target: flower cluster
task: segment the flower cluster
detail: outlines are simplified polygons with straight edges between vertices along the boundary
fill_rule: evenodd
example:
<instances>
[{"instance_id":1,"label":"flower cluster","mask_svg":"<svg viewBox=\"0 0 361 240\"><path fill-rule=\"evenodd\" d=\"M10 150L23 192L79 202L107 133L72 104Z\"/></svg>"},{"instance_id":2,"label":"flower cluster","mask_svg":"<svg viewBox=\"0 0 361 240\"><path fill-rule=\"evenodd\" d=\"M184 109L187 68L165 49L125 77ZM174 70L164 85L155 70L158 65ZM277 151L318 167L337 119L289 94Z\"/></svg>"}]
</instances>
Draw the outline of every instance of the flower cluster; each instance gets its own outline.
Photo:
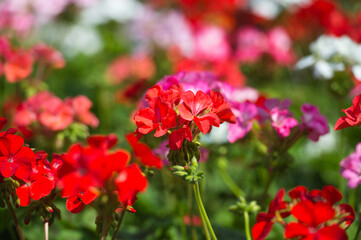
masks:
<instances>
[{"instance_id":1,"label":"flower cluster","mask_svg":"<svg viewBox=\"0 0 361 240\"><path fill-rule=\"evenodd\" d=\"M135 114L134 119L137 126L136 132L140 134L148 134L155 130L154 137L160 137L169 133L169 147L174 150L178 149L182 146L184 139L191 141L201 132L204 134L209 133L213 127L219 127L221 123L225 122L235 123L235 117L229 105L218 91L211 91L207 94L200 90L195 93L191 91L183 91L182 85L177 83L169 86L169 88L163 89L160 85L156 85L149 89L145 95L145 99L149 107L142 108Z\"/></svg>"},{"instance_id":2,"label":"flower cluster","mask_svg":"<svg viewBox=\"0 0 361 240\"><path fill-rule=\"evenodd\" d=\"M318 141L319 137L328 133L329 129L327 124L327 120L319 111L317 107L309 104L304 104L301 108L303 115L299 124L289 109L291 102L287 100L282 101L278 99L267 99L263 97L254 89L245 87L241 88L232 86L224 82L219 81L217 77L213 74L208 72L182 72L174 75L164 77L158 84L166 89L175 84L182 84L184 91L191 91L195 93L200 90L205 93L209 93L213 91L219 91L225 98L235 116L236 123L228 125L228 141L232 143L246 136L248 132L252 129L253 123L257 122L265 132L271 126L271 132L267 135L274 135L273 132L278 133L274 137L283 139L287 137L291 134L291 130L294 129L294 135L300 136L305 133L311 141Z\"/></svg>"},{"instance_id":3,"label":"flower cluster","mask_svg":"<svg viewBox=\"0 0 361 240\"><path fill-rule=\"evenodd\" d=\"M95 135L88 138L87 141L88 145L84 146L77 144L72 145L66 153L62 155L63 165L60 170L59 175L58 187L61 189L61 197L67 198L66 203L67 209L73 213L77 213L81 211L85 205L92 203L99 195L107 195L109 200L114 199L116 195L115 202L108 203L115 209L120 207L126 209L135 202L137 193L145 191L147 184L147 180L136 163L128 165L130 158L129 153L122 149L110 150L116 143L117 139L114 135L100 136Z\"/></svg>"},{"instance_id":4,"label":"flower cluster","mask_svg":"<svg viewBox=\"0 0 361 240\"><path fill-rule=\"evenodd\" d=\"M25 128L30 127L32 123L36 122L41 124L41 126L50 131L56 131L63 130L75 121L94 127L98 126L99 122L95 115L90 112L92 104L90 100L86 96L80 95L74 98L68 98L63 101L59 98L50 93L52 92L44 91L36 94L28 99L17 107L14 120L16 125L21 128Z\"/></svg>"},{"instance_id":5,"label":"flower cluster","mask_svg":"<svg viewBox=\"0 0 361 240\"><path fill-rule=\"evenodd\" d=\"M4 74L7 81L12 83L17 82L29 76L33 72L33 67L34 59L31 52L21 49L12 49L10 44L7 38L1 37L0 40L0 75Z\"/></svg>"},{"instance_id":6,"label":"flower cluster","mask_svg":"<svg viewBox=\"0 0 361 240\"><path fill-rule=\"evenodd\" d=\"M38 63L43 68L48 67L57 69L65 67L65 62L60 52L45 44L41 43L34 46L29 50L19 48L15 48L10 45L8 38L4 37L0 37L0 75L4 74L7 81L11 83L14 83L24 79L30 76L33 71L34 63Z\"/></svg>"},{"instance_id":7,"label":"flower cluster","mask_svg":"<svg viewBox=\"0 0 361 240\"><path fill-rule=\"evenodd\" d=\"M15 129L10 128L6 131L0 132L0 189L0 201L2 206L4 201L9 201L11 196L16 203L18 197L19 200L17 204L24 207L29 206L25 219L25 225L30 222L32 213L36 212L44 222L49 222L50 224L54 221L55 217L60 218L60 211L53 203L56 195L54 189L58 180L57 176L62 165L62 160L55 154L51 164L47 159L47 154L42 151L34 153L32 149L24 145L24 140L21 136L14 135ZM0 118L0 131L3 129L6 122L6 118Z\"/></svg>"},{"instance_id":8,"label":"flower cluster","mask_svg":"<svg viewBox=\"0 0 361 240\"><path fill-rule=\"evenodd\" d=\"M31 199L35 200L39 200L43 197L48 196L55 187L58 179L57 177L59 170L62 165L62 160L55 154L53 160L51 163L47 160L47 154L42 151L36 153L36 161L31 170L31 174L27 177L21 181L21 185L16 189L16 193L20 201L20 206L27 206L31 203Z\"/></svg>"},{"instance_id":9,"label":"flower cluster","mask_svg":"<svg viewBox=\"0 0 361 240\"><path fill-rule=\"evenodd\" d=\"M295 11L293 8L287 15L285 21L287 24L288 31L294 38L301 39L314 39L320 34L328 34L336 36L349 35L354 41L360 42L361 38L360 31L361 26L359 21L360 15L356 14L352 16L342 8L342 4L337 1L323 0L314 0L301 6Z\"/></svg>"},{"instance_id":10,"label":"flower cluster","mask_svg":"<svg viewBox=\"0 0 361 240\"><path fill-rule=\"evenodd\" d=\"M259 213L257 217L257 222L252 229L252 235L254 240L261 240L265 239L271 230L274 224L279 223L284 227L284 239L323 239L346 240L348 239L345 231L355 219L355 214L353 208L348 204L335 204L342 199L342 195L334 186L326 186L321 190L315 190L309 191L305 186L299 186L288 192L291 201L284 201L285 190L281 189L270 203L268 211ZM286 217L288 220L292 215L292 219L286 221Z\"/></svg>"}]
</instances>

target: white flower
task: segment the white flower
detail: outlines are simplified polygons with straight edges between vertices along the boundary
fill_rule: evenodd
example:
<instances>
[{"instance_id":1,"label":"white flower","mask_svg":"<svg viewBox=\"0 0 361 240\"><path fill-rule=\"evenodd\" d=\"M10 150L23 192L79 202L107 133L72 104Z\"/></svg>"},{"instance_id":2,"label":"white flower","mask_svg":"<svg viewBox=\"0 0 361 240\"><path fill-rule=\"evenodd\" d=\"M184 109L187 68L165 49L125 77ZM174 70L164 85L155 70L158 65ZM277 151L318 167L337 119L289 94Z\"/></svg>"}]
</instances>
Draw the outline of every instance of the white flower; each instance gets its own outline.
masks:
<instances>
[{"instance_id":1,"label":"white flower","mask_svg":"<svg viewBox=\"0 0 361 240\"><path fill-rule=\"evenodd\" d=\"M304 57L296 64L295 69L303 69L309 67L314 66L314 73L316 78L325 79L330 79L334 76L334 72L345 71L346 67L351 67L353 73L357 78L357 76L361 77L361 45L353 41L350 37L346 36L337 37L333 36L321 35L317 40L310 44L311 55Z\"/></svg>"}]
</instances>

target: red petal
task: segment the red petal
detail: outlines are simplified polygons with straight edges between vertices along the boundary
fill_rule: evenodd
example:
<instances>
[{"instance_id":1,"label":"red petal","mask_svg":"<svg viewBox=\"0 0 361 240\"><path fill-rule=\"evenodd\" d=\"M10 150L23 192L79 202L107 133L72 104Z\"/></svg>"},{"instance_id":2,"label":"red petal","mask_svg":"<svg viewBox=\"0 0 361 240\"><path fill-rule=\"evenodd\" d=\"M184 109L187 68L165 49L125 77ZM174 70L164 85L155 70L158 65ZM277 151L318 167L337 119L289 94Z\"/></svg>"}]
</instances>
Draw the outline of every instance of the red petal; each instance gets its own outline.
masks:
<instances>
[{"instance_id":1,"label":"red petal","mask_svg":"<svg viewBox=\"0 0 361 240\"><path fill-rule=\"evenodd\" d=\"M30 194L30 188L28 186L24 185L23 185L16 189L16 193L20 201L20 206L22 206L24 207L29 205L31 201Z\"/></svg>"},{"instance_id":2,"label":"red petal","mask_svg":"<svg viewBox=\"0 0 361 240\"><path fill-rule=\"evenodd\" d=\"M2 117L0 117L0 131L4 128L7 122L7 119Z\"/></svg>"},{"instance_id":3,"label":"red petal","mask_svg":"<svg viewBox=\"0 0 361 240\"><path fill-rule=\"evenodd\" d=\"M184 139L187 139L188 141L192 141L192 134L189 128L187 127L173 131L169 136L169 145L170 149L176 150L181 148L180 147L182 146Z\"/></svg>"},{"instance_id":4,"label":"red petal","mask_svg":"<svg viewBox=\"0 0 361 240\"><path fill-rule=\"evenodd\" d=\"M295 205L291 210L291 214L301 222L309 226L313 226L313 215L314 207L313 203L307 200L305 201L303 201Z\"/></svg>"},{"instance_id":5,"label":"red petal","mask_svg":"<svg viewBox=\"0 0 361 240\"><path fill-rule=\"evenodd\" d=\"M302 186L298 186L288 192L289 196L293 199L301 199L303 200L306 195L308 191L308 189L306 187Z\"/></svg>"},{"instance_id":6,"label":"red petal","mask_svg":"<svg viewBox=\"0 0 361 240\"><path fill-rule=\"evenodd\" d=\"M345 215L346 216L342 218L344 223L346 224L346 228L348 228L352 223L355 219L355 213L353 207L348 204L341 204L337 207L339 207L341 214Z\"/></svg>"},{"instance_id":7,"label":"red petal","mask_svg":"<svg viewBox=\"0 0 361 240\"><path fill-rule=\"evenodd\" d=\"M52 181L48 178L44 176L38 176L35 181L32 183L30 188L32 199L37 200L50 194L54 186L53 181Z\"/></svg>"},{"instance_id":8,"label":"red petal","mask_svg":"<svg viewBox=\"0 0 361 240\"><path fill-rule=\"evenodd\" d=\"M335 130L339 130L349 127L351 127L351 125L347 123L345 119L348 118L344 116L340 118L339 118L336 123L335 126L334 130L335 128Z\"/></svg>"},{"instance_id":9,"label":"red petal","mask_svg":"<svg viewBox=\"0 0 361 240\"><path fill-rule=\"evenodd\" d=\"M17 169L15 173L15 176L23 180L26 180L30 175L32 170L32 166L35 164L36 158L35 154L30 148L26 147L22 147L18 153L14 156L14 162L16 162L17 163L19 167Z\"/></svg>"},{"instance_id":10,"label":"red petal","mask_svg":"<svg viewBox=\"0 0 361 240\"><path fill-rule=\"evenodd\" d=\"M191 107L187 104L192 110L193 115L197 115L201 113L206 109L212 106L212 104L213 104L211 99L208 95L201 91L197 91L193 104L193 106Z\"/></svg>"},{"instance_id":11,"label":"red petal","mask_svg":"<svg viewBox=\"0 0 361 240\"><path fill-rule=\"evenodd\" d=\"M87 138L87 142L89 146L94 147L100 147L100 146L105 148L108 149L112 148L116 144L118 140L115 134L110 134L106 136L102 135L93 135Z\"/></svg>"},{"instance_id":12,"label":"red petal","mask_svg":"<svg viewBox=\"0 0 361 240\"><path fill-rule=\"evenodd\" d=\"M82 194L81 199L83 203L87 205L94 201L99 195L99 193L96 188L93 188L89 189Z\"/></svg>"},{"instance_id":13,"label":"red petal","mask_svg":"<svg viewBox=\"0 0 361 240\"><path fill-rule=\"evenodd\" d=\"M126 137L128 142L131 146L136 156L141 160L142 164L143 164L150 167L162 168L163 165L161 159L155 155L147 145L143 143L139 143L137 139L133 136L133 135L130 134L126 135Z\"/></svg>"},{"instance_id":14,"label":"red petal","mask_svg":"<svg viewBox=\"0 0 361 240\"><path fill-rule=\"evenodd\" d=\"M187 107L185 103L181 103L178 108L179 114L182 118L188 121L192 121L193 119L193 114L192 114L190 109Z\"/></svg>"},{"instance_id":15,"label":"red petal","mask_svg":"<svg viewBox=\"0 0 361 240\"><path fill-rule=\"evenodd\" d=\"M316 234L315 235L317 236L317 240L347 240L348 238L346 232L337 225L332 225L334 226L328 226L321 228L323 229L318 230Z\"/></svg>"},{"instance_id":16,"label":"red petal","mask_svg":"<svg viewBox=\"0 0 361 240\"><path fill-rule=\"evenodd\" d=\"M66 201L66 207L68 210L69 211L73 213L78 213L83 209L84 205L84 204L80 199L78 196L79 195L75 195L71 197L69 197Z\"/></svg>"},{"instance_id":17,"label":"red petal","mask_svg":"<svg viewBox=\"0 0 361 240\"><path fill-rule=\"evenodd\" d=\"M316 202L315 204L314 213L313 211L314 218L313 223L314 221L314 226L317 226L335 217L335 211L328 203L320 202Z\"/></svg>"},{"instance_id":18,"label":"red petal","mask_svg":"<svg viewBox=\"0 0 361 240\"><path fill-rule=\"evenodd\" d=\"M8 178L14 175L18 167L18 164L14 163L6 162L4 162L1 167L1 173L3 177Z\"/></svg>"},{"instance_id":19,"label":"red petal","mask_svg":"<svg viewBox=\"0 0 361 240\"><path fill-rule=\"evenodd\" d=\"M257 223L253 226L251 231L252 237L255 240L261 240L265 239L271 230L273 225L273 223L271 222L262 221Z\"/></svg>"},{"instance_id":20,"label":"red petal","mask_svg":"<svg viewBox=\"0 0 361 240\"><path fill-rule=\"evenodd\" d=\"M286 226L285 230L284 235L285 233L285 238L288 239L300 237L305 238L308 234L309 236L309 229L305 226L299 223L290 223Z\"/></svg>"},{"instance_id":21,"label":"red petal","mask_svg":"<svg viewBox=\"0 0 361 240\"><path fill-rule=\"evenodd\" d=\"M116 179L116 184L118 192L118 198L120 202L128 202L136 197L136 194L145 190L148 184L146 177L144 176L139 168L137 164L132 164L119 174Z\"/></svg>"},{"instance_id":22,"label":"red petal","mask_svg":"<svg viewBox=\"0 0 361 240\"><path fill-rule=\"evenodd\" d=\"M342 199L342 195L339 190L334 187L334 186L329 185L324 187L323 186L322 192L322 196L332 205L341 200Z\"/></svg>"},{"instance_id":23,"label":"red petal","mask_svg":"<svg viewBox=\"0 0 361 240\"><path fill-rule=\"evenodd\" d=\"M209 133L211 130L212 126L219 127L220 123L220 121L217 115L213 113L209 112L211 113L208 113L199 117L195 116L194 117L194 121L195 123L203 134Z\"/></svg>"},{"instance_id":24,"label":"red petal","mask_svg":"<svg viewBox=\"0 0 361 240\"><path fill-rule=\"evenodd\" d=\"M162 91L162 87L160 85L156 85L150 88L149 89L146 93L145 96L145 100L149 102L151 102L154 98L159 97L160 92Z\"/></svg>"}]
</instances>

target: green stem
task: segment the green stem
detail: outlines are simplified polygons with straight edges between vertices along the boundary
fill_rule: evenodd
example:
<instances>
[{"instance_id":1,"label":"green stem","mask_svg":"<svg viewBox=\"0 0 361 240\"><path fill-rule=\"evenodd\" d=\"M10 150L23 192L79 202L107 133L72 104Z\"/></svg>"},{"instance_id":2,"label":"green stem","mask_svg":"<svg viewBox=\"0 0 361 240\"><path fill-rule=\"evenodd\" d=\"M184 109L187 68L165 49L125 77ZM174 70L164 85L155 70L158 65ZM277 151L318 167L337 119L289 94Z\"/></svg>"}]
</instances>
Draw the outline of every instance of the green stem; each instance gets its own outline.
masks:
<instances>
[{"instance_id":1,"label":"green stem","mask_svg":"<svg viewBox=\"0 0 361 240\"><path fill-rule=\"evenodd\" d=\"M204 220L206 224L206 225L209 230L211 235L214 240L217 240L217 238L214 232L208 217L202 202L200 192L199 185L197 181L194 185L193 183L193 188L197 204L202 218L202 223L204 226Z\"/></svg>"},{"instance_id":2,"label":"green stem","mask_svg":"<svg viewBox=\"0 0 361 240\"><path fill-rule=\"evenodd\" d=\"M360 216L359 219L359 223L358 227L354 240L359 240L359 238L358 238L360 234L361 230L361 225Z\"/></svg>"},{"instance_id":3,"label":"green stem","mask_svg":"<svg viewBox=\"0 0 361 240\"><path fill-rule=\"evenodd\" d=\"M197 233L194 225L193 218L193 209L192 192L191 185L187 184L187 193L188 211L188 216L190 217L191 229L192 238L193 240L197 240Z\"/></svg>"},{"instance_id":4,"label":"green stem","mask_svg":"<svg viewBox=\"0 0 361 240\"><path fill-rule=\"evenodd\" d=\"M108 215L104 215L103 217L103 221L102 230L101 240L106 240L108 233L108 224L109 226L108 221L109 223L108 219L109 219Z\"/></svg>"},{"instance_id":5,"label":"green stem","mask_svg":"<svg viewBox=\"0 0 361 240\"><path fill-rule=\"evenodd\" d=\"M115 230L112 237L112 240L115 240L117 235L122 222L125 214L126 210L123 209L120 215L120 218L118 222Z\"/></svg>"},{"instance_id":6,"label":"green stem","mask_svg":"<svg viewBox=\"0 0 361 240\"><path fill-rule=\"evenodd\" d=\"M245 227L245 231L247 240L252 240L250 232L249 219L249 213L246 211L244 211L244 215Z\"/></svg>"},{"instance_id":7,"label":"green stem","mask_svg":"<svg viewBox=\"0 0 361 240\"><path fill-rule=\"evenodd\" d=\"M268 196L268 191L271 184L274 178L274 174L272 170L269 170L268 180L267 181L262 197L262 202L265 202Z\"/></svg>"},{"instance_id":8,"label":"green stem","mask_svg":"<svg viewBox=\"0 0 361 240\"><path fill-rule=\"evenodd\" d=\"M219 168L220 170L219 172L223 180L231 191L234 193L237 198L242 196L243 198L245 195L245 194L238 186L229 175L228 172L221 168Z\"/></svg>"},{"instance_id":9,"label":"green stem","mask_svg":"<svg viewBox=\"0 0 361 240\"><path fill-rule=\"evenodd\" d=\"M20 240L24 240L24 237L19 223L14 210L11 203L10 203L9 199L6 199L5 201L13 219L17 232Z\"/></svg>"}]
</instances>

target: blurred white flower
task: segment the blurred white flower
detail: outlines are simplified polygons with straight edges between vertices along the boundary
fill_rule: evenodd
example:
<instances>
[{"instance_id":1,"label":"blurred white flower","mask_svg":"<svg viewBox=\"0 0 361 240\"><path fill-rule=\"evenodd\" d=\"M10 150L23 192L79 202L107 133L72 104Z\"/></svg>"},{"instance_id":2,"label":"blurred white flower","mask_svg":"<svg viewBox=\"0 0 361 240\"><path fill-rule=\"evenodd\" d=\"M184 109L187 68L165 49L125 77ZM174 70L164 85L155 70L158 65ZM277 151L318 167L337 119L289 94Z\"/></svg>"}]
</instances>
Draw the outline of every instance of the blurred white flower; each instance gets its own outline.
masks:
<instances>
[{"instance_id":1,"label":"blurred white flower","mask_svg":"<svg viewBox=\"0 0 361 240\"><path fill-rule=\"evenodd\" d=\"M303 6L309 4L313 1L311 0L250 0L249 3L249 7L254 14L262 17L266 19L273 19L277 17L283 10L289 10L291 11L298 7Z\"/></svg>"},{"instance_id":2,"label":"blurred white flower","mask_svg":"<svg viewBox=\"0 0 361 240\"><path fill-rule=\"evenodd\" d=\"M316 78L323 79L331 79L334 75L335 72L345 71L347 67L350 67L355 77L357 78L361 77L361 45L356 43L352 39L347 36L336 37L334 36L322 35L315 41L311 43L310 47L311 55L302 58L296 65L296 69L302 69L313 66L314 68L314 74Z\"/></svg>"}]
</instances>

